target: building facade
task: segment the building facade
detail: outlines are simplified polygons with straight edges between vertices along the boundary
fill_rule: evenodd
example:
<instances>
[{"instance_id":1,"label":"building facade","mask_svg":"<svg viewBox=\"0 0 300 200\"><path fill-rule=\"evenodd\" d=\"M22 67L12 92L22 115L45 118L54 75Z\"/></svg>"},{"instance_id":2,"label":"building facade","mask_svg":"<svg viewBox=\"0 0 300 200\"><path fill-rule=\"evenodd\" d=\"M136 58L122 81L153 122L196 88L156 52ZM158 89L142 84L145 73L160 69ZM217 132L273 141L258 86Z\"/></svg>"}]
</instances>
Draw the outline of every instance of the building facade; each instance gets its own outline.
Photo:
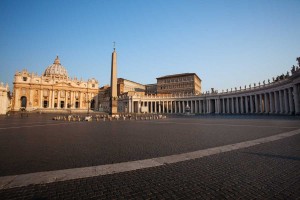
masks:
<instances>
[{"instance_id":1,"label":"building facade","mask_svg":"<svg viewBox=\"0 0 300 200\"><path fill-rule=\"evenodd\" d=\"M122 78L118 78L118 86L117 84L118 91L117 89L118 93L118 97L119 96L125 93L132 92L145 92L145 85L132 81Z\"/></svg>"},{"instance_id":2,"label":"building facade","mask_svg":"<svg viewBox=\"0 0 300 200\"><path fill-rule=\"evenodd\" d=\"M184 94L144 95L122 96L119 100L120 108L123 108L122 112L135 113L149 113L184 114L188 111L193 114L263 114L286 115L300 115L300 57L298 67L293 66L291 73L279 76L271 82L271 81L255 84L252 86L231 90L227 90L220 93L216 91L199 94Z\"/></svg>"},{"instance_id":3,"label":"building facade","mask_svg":"<svg viewBox=\"0 0 300 200\"><path fill-rule=\"evenodd\" d=\"M14 79L14 87L12 107L12 111L18 111L22 108L25 108L30 111L34 110L49 111L67 110L80 111L85 111L91 109L97 109L98 81L93 78L86 81L79 80L76 78L69 78L66 69L62 66L58 57L57 57L52 65L48 66L41 77L34 73L29 73L26 69L16 73Z\"/></svg>"},{"instance_id":4,"label":"building facade","mask_svg":"<svg viewBox=\"0 0 300 200\"><path fill-rule=\"evenodd\" d=\"M157 94L175 94L173 95L180 94L201 94L202 89L201 88L201 79L194 73L185 73L181 74L169 75L157 78Z\"/></svg>"},{"instance_id":5,"label":"building facade","mask_svg":"<svg viewBox=\"0 0 300 200\"><path fill-rule=\"evenodd\" d=\"M145 86L145 94L150 95L158 94L157 93L157 84L148 84L146 85Z\"/></svg>"},{"instance_id":6,"label":"building facade","mask_svg":"<svg viewBox=\"0 0 300 200\"><path fill-rule=\"evenodd\" d=\"M0 86L0 115L3 115L7 113L10 109L10 103L11 105L10 96L10 92L8 84L3 84L1 81Z\"/></svg>"}]
</instances>

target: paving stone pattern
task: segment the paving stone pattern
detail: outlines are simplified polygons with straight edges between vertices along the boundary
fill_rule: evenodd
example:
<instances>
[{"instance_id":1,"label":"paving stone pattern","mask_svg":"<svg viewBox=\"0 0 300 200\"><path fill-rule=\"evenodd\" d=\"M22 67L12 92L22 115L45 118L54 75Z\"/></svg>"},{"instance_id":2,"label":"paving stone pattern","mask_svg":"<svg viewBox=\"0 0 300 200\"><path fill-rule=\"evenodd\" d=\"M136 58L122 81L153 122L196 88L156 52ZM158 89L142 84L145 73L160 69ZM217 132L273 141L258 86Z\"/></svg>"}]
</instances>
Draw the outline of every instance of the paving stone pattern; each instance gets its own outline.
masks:
<instances>
[{"instance_id":1,"label":"paving stone pattern","mask_svg":"<svg viewBox=\"0 0 300 200\"><path fill-rule=\"evenodd\" d=\"M297 135L292 137L252 147L215 155L203 158L157 167L116 174L102 176L41 185L37 185L4 190L0 190L0 195L1 199L300 199L300 136Z\"/></svg>"},{"instance_id":2,"label":"paving stone pattern","mask_svg":"<svg viewBox=\"0 0 300 200\"><path fill-rule=\"evenodd\" d=\"M251 140L297 129L300 127L299 121L294 121L254 119L242 119L242 120L226 118L222 119L199 119L195 117L187 118L172 118L164 120L142 121L85 122L65 123L54 121L46 115L41 115L41 117L35 116L23 119L16 118L6 121L0 121L0 176L64 169L93 166L131 161L171 155L189 152Z\"/></svg>"}]
</instances>

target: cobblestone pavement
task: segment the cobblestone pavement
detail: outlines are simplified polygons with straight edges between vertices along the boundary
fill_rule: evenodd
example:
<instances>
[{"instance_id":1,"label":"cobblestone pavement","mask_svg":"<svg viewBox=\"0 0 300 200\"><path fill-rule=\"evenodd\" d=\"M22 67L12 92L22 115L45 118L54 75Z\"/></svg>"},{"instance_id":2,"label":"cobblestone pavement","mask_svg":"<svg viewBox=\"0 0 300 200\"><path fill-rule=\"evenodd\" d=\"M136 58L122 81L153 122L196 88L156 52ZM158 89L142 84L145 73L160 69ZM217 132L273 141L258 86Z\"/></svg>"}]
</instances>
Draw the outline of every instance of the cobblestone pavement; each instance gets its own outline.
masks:
<instances>
[{"instance_id":1,"label":"cobblestone pavement","mask_svg":"<svg viewBox=\"0 0 300 200\"><path fill-rule=\"evenodd\" d=\"M23 187L4 190L0 190L0 195L2 199L300 199L300 149L299 145L300 139L300 135L277 141L244 149L193 160L172 164L166 166L150 168L122 173L55 183Z\"/></svg>"},{"instance_id":2,"label":"cobblestone pavement","mask_svg":"<svg viewBox=\"0 0 300 200\"><path fill-rule=\"evenodd\" d=\"M266 119L225 119L182 118L157 121L107 122L99 122L66 124L55 126L48 126L51 122L46 126L36 127L27 127L28 131L15 131L19 128L7 129L0 129L0 167L1 176L7 175L49 170L89 166L93 163L97 164L116 163L124 161L143 159L180 153L260 138L292 130L299 129L300 124L298 120ZM8 189L0 190L0 199L142 199L282 199L300 199L300 134L288 138L251 147L201 158L162 166L121 173L88 178ZM0 120L0 128L11 127L8 122L5 126Z\"/></svg>"}]
</instances>

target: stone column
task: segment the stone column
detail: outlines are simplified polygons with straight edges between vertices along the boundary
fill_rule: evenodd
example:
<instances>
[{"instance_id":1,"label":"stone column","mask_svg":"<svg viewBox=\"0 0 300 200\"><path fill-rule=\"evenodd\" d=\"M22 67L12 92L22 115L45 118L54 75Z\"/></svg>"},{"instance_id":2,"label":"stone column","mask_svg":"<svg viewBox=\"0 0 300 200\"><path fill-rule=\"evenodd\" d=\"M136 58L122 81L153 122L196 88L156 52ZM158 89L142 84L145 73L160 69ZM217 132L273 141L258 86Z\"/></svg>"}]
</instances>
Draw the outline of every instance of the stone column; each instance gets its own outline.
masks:
<instances>
[{"instance_id":1,"label":"stone column","mask_svg":"<svg viewBox=\"0 0 300 200\"><path fill-rule=\"evenodd\" d=\"M266 112L269 113L270 113L270 98L269 93L266 93Z\"/></svg>"},{"instance_id":2,"label":"stone column","mask_svg":"<svg viewBox=\"0 0 300 200\"><path fill-rule=\"evenodd\" d=\"M263 113L264 111L264 109L262 101L262 94L259 94L259 101L260 109L260 113Z\"/></svg>"},{"instance_id":3,"label":"stone column","mask_svg":"<svg viewBox=\"0 0 300 200\"><path fill-rule=\"evenodd\" d=\"M230 104L229 106L230 101L229 103L229 98L226 98L226 113L230 114L228 113L230 113L230 107L229 109Z\"/></svg>"},{"instance_id":4,"label":"stone column","mask_svg":"<svg viewBox=\"0 0 300 200\"><path fill-rule=\"evenodd\" d=\"M173 104L174 106L174 101L171 101L171 113L174 113Z\"/></svg>"},{"instance_id":5,"label":"stone column","mask_svg":"<svg viewBox=\"0 0 300 200\"><path fill-rule=\"evenodd\" d=\"M255 109L255 113L258 113L258 97L256 93L254 97Z\"/></svg>"},{"instance_id":6,"label":"stone column","mask_svg":"<svg viewBox=\"0 0 300 200\"><path fill-rule=\"evenodd\" d=\"M151 101L151 107L152 113L155 113L155 101Z\"/></svg>"},{"instance_id":7,"label":"stone column","mask_svg":"<svg viewBox=\"0 0 300 200\"><path fill-rule=\"evenodd\" d=\"M275 113L279 113L279 99L277 91L274 92L274 97L275 109Z\"/></svg>"},{"instance_id":8,"label":"stone column","mask_svg":"<svg viewBox=\"0 0 300 200\"><path fill-rule=\"evenodd\" d=\"M151 113L154 113L154 103L156 102L152 101L150 102L151 104L150 103L151 107Z\"/></svg>"},{"instance_id":9,"label":"stone column","mask_svg":"<svg viewBox=\"0 0 300 200\"><path fill-rule=\"evenodd\" d=\"M214 102L215 112L215 114L218 114L219 113L218 106L218 99L214 99L215 104Z\"/></svg>"},{"instance_id":10,"label":"stone column","mask_svg":"<svg viewBox=\"0 0 300 200\"><path fill-rule=\"evenodd\" d=\"M147 107L146 105L147 109L147 112L150 113L151 113L151 101L146 101Z\"/></svg>"},{"instance_id":11,"label":"stone column","mask_svg":"<svg viewBox=\"0 0 300 200\"><path fill-rule=\"evenodd\" d=\"M289 88L288 89L289 96L288 94L289 98L289 114L293 114L295 112L293 103L292 92L292 88L291 87Z\"/></svg>"},{"instance_id":12,"label":"stone column","mask_svg":"<svg viewBox=\"0 0 300 200\"><path fill-rule=\"evenodd\" d=\"M74 103L74 92L72 91L70 91L70 108L73 109L75 101ZM98 100L97 96L98 98L98 94L96 97L95 104L95 110L98 110Z\"/></svg>"},{"instance_id":13,"label":"stone column","mask_svg":"<svg viewBox=\"0 0 300 200\"><path fill-rule=\"evenodd\" d=\"M202 114L202 100L199 100L199 113Z\"/></svg>"},{"instance_id":14,"label":"stone column","mask_svg":"<svg viewBox=\"0 0 300 200\"><path fill-rule=\"evenodd\" d=\"M293 88L294 106L295 104L295 114L300 114L300 108L299 97L298 86L296 85L294 85Z\"/></svg>"},{"instance_id":15,"label":"stone column","mask_svg":"<svg viewBox=\"0 0 300 200\"><path fill-rule=\"evenodd\" d=\"M58 91L57 102L58 106L57 104L57 108L60 108L61 105L60 100L60 91ZM82 101L81 97L82 98L80 95L80 100L81 102L80 103L81 105L79 106L82 106Z\"/></svg>"},{"instance_id":16,"label":"stone column","mask_svg":"<svg viewBox=\"0 0 300 200\"><path fill-rule=\"evenodd\" d=\"M284 105L282 92L283 91L279 90L279 99L280 109L280 113L283 114L284 112Z\"/></svg>"},{"instance_id":17,"label":"stone column","mask_svg":"<svg viewBox=\"0 0 300 200\"><path fill-rule=\"evenodd\" d=\"M241 109L241 113L244 113L244 105L243 96L240 97L241 103L240 101Z\"/></svg>"},{"instance_id":18,"label":"stone column","mask_svg":"<svg viewBox=\"0 0 300 200\"><path fill-rule=\"evenodd\" d=\"M239 114L239 97L236 97L236 103L235 101L236 107L235 105L236 109L236 114Z\"/></svg>"},{"instance_id":19,"label":"stone column","mask_svg":"<svg viewBox=\"0 0 300 200\"><path fill-rule=\"evenodd\" d=\"M211 100L209 99L207 99L207 113L211 113Z\"/></svg>"},{"instance_id":20,"label":"stone column","mask_svg":"<svg viewBox=\"0 0 300 200\"><path fill-rule=\"evenodd\" d=\"M54 95L55 91L53 89L52 91L52 95L51 96L52 100L51 101L50 108L54 108Z\"/></svg>"},{"instance_id":21,"label":"stone column","mask_svg":"<svg viewBox=\"0 0 300 200\"><path fill-rule=\"evenodd\" d=\"M131 113L131 101L129 97L128 102L128 113Z\"/></svg>"},{"instance_id":22,"label":"stone column","mask_svg":"<svg viewBox=\"0 0 300 200\"><path fill-rule=\"evenodd\" d=\"M43 108L43 90L40 90L40 100L39 104L40 104L39 108ZM50 105L50 99L51 95L50 97L50 91L48 95L49 100L48 104L49 102L49 107Z\"/></svg>"},{"instance_id":23,"label":"stone column","mask_svg":"<svg viewBox=\"0 0 300 200\"><path fill-rule=\"evenodd\" d=\"M225 98L223 98L222 101L222 113L225 114Z\"/></svg>"},{"instance_id":24,"label":"stone column","mask_svg":"<svg viewBox=\"0 0 300 200\"><path fill-rule=\"evenodd\" d=\"M235 114L234 107L235 107L234 104L234 98L231 98L231 113L234 114Z\"/></svg>"},{"instance_id":25,"label":"stone column","mask_svg":"<svg viewBox=\"0 0 300 200\"><path fill-rule=\"evenodd\" d=\"M169 101L166 101L166 113L169 113Z\"/></svg>"},{"instance_id":26,"label":"stone column","mask_svg":"<svg viewBox=\"0 0 300 200\"><path fill-rule=\"evenodd\" d=\"M245 96L245 113L248 114L249 113L249 109L248 96Z\"/></svg>"},{"instance_id":27,"label":"stone column","mask_svg":"<svg viewBox=\"0 0 300 200\"><path fill-rule=\"evenodd\" d=\"M157 101L158 113L161 113L161 108L160 101Z\"/></svg>"},{"instance_id":28,"label":"stone column","mask_svg":"<svg viewBox=\"0 0 300 200\"><path fill-rule=\"evenodd\" d=\"M270 109L270 113L272 113L273 115L274 111L274 105L272 92L269 93Z\"/></svg>"},{"instance_id":29,"label":"stone column","mask_svg":"<svg viewBox=\"0 0 300 200\"><path fill-rule=\"evenodd\" d=\"M288 104L289 106L288 101L287 89L284 89L284 98L285 112L287 115L289 113L289 109Z\"/></svg>"},{"instance_id":30,"label":"stone column","mask_svg":"<svg viewBox=\"0 0 300 200\"><path fill-rule=\"evenodd\" d=\"M173 112L178 113L177 108L177 101L174 101L174 107L175 105L174 110L175 111Z\"/></svg>"},{"instance_id":31,"label":"stone column","mask_svg":"<svg viewBox=\"0 0 300 200\"><path fill-rule=\"evenodd\" d=\"M250 97L250 112L252 115L254 111L253 108L253 98L251 94Z\"/></svg>"},{"instance_id":32,"label":"stone column","mask_svg":"<svg viewBox=\"0 0 300 200\"><path fill-rule=\"evenodd\" d=\"M64 109L67 109L68 108L67 103L68 105L68 90L65 90L65 100ZM89 96L88 100L92 99L90 98L91 94L89 92L88 98ZM86 103L90 106L90 102Z\"/></svg>"},{"instance_id":33,"label":"stone column","mask_svg":"<svg viewBox=\"0 0 300 200\"><path fill-rule=\"evenodd\" d=\"M141 108L140 110L141 106L141 102L139 101L138 101L138 112L136 113L140 113L140 112Z\"/></svg>"},{"instance_id":34,"label":"stone column","mask_svg":"<svg viewBox=\"0 0 300 200\"><path fill-rule=\"evenodd\" d=\"M220 115L221 111L221 101L222 100L218 99L218 112Z\"/></svg>"}]
</instances>

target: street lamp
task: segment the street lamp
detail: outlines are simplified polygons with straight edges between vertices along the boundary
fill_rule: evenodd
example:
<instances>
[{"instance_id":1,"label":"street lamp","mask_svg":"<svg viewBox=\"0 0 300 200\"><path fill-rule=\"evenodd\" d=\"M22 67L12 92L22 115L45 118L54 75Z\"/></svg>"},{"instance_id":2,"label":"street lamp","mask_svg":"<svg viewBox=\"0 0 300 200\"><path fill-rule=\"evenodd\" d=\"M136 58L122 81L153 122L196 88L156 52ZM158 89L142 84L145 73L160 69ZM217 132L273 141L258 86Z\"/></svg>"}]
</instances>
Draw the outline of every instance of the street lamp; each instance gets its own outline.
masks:
<instances>
[{"instance_id":1,"label":"street lamp","mask_svg":"<svg viewBox=\"0 0 300 200\"><path fill-rule=\"evenodd\" d=\"M88 110L87 115L89 115L90 104L90 100L88 98L87 104L88 102Z\"/></svg>"}]
</instances>

